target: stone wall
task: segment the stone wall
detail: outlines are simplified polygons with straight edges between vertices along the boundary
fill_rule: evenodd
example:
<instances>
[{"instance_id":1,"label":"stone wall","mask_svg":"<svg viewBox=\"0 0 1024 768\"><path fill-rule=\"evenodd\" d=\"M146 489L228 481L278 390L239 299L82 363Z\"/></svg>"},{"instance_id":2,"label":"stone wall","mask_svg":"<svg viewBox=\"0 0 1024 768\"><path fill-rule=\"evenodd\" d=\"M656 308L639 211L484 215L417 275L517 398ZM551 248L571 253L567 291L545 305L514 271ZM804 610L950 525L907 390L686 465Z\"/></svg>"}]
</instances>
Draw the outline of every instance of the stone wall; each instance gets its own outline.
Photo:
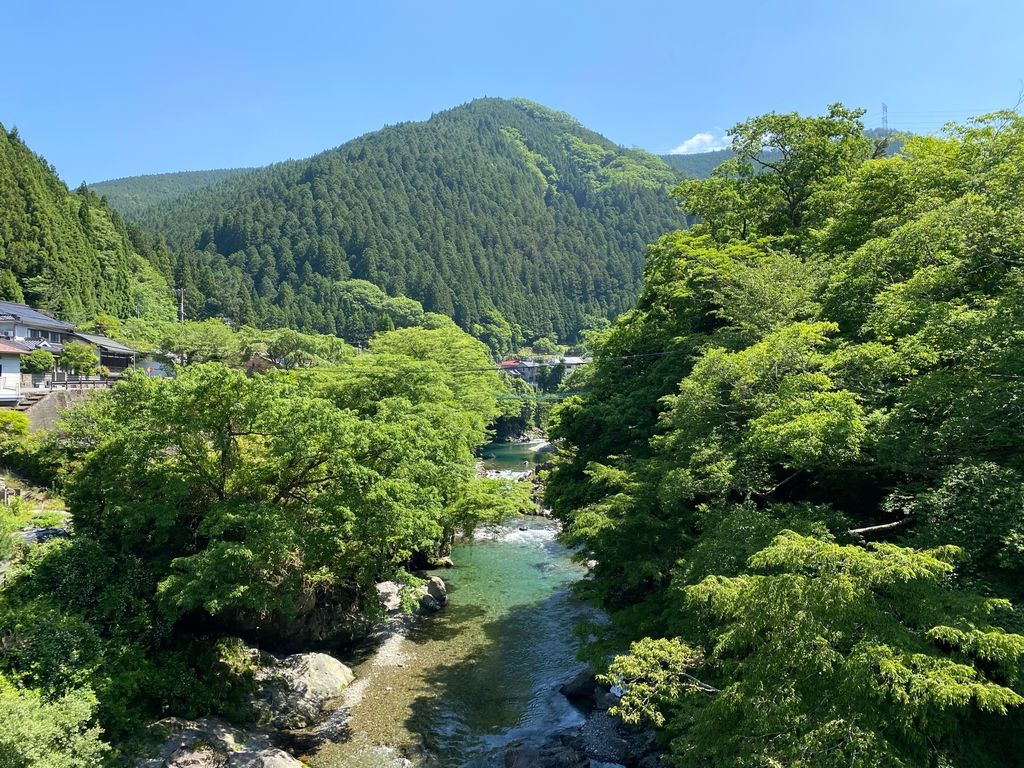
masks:
<instances>
[{"instance_id":1,"label":"stone wall","mask_svg":"<svg viewBox=\"0 0 1024 768\"><path fill-rule=\"evenodd\" d=\"M50 392L44 397L24 411L29 418L31 432L52 428L64 411L85 400L92 394L92 390L56 390Z\"/></svg>"}]
</instances>

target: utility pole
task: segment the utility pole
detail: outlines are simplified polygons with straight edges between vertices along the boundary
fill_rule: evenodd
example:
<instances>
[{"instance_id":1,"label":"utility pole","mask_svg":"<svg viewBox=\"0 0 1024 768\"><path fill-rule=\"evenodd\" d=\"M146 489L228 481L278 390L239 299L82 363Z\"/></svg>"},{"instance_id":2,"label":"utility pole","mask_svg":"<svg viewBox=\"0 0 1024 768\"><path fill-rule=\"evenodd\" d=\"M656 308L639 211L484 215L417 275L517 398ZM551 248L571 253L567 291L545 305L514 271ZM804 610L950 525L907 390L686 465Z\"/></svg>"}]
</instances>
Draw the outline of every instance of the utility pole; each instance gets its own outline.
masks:
<instances>
[{"instance_id":1,"label":"utility pole","mask_svg":"<svg viewBox=\"0 0 1024 768\"><path fill-rule=\"evenodd\" d=\"M179 323L183 323L185 318L184 303L184 298L185 288L177 288L176 291L179 300L178 305L178 319Z\"/></svg>"},{"instance_id":2,"label":"utility pole","mask_svg":"<svg viewBox=\"0 0 1024 768\"><path fill-rule=\"evenodd\" d=\"M889 129L888 124L887 104L883 102L882 105L882 130L887 137Z\"/></svg>"}]
</instances>

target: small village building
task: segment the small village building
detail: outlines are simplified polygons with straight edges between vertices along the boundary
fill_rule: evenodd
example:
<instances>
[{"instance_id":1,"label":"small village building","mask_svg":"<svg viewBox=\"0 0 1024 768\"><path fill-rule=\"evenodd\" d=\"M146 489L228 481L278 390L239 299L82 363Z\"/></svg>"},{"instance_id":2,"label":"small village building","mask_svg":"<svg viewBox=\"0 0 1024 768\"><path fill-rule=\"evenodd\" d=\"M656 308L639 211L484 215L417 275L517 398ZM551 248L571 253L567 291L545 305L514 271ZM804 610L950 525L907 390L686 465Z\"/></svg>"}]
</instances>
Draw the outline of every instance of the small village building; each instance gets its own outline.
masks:
<instances>
[{"instance_id":1,"label":"small village building","mask_svg":"<svg viewBox=\"0 0 1024 768\"><path fill-rule=\"evenodd\" d=\"M56 319L27 305L4 301L0 301L0 339L13 340L21 342L46 342L60 348L76 328L74 324ZM53 352L53 346L49 349Z\"/></svg>"},{"instance_id":2,"label":"small village building","mask_svg":"<svg viewBox=\"0 0 1024 768\"><path fill-rule=\"evenodd\" d=\"M500 363L499 368L502 372L515 377L520 378L533 386L537 385L540 371L544 366L544 364L526 360L522 361L518 360L508 360Z\"/></svg>"},{"instance_id":3,"label":"small village building","mask_svg":"<svg viewBox=\"0 0 1024 768\"><path fill-rule=\"evenodd\" d=\"M14 302L0 301L0 342L25 354L40 348L48 351L59 360L65 344L71 341L82 341L95 348L100 358L100 365L106 367L113 375L135 366L136 351L124 344L104 336L77 331L75 324L54 318L42 311ZM3 364L3 370L0 376L5 376L14 366L9 362ZM20 374L20 364L17 369Z\"/></svg>"},{"instance_id":4,"label":"small village building","mask_svg":"<svg viewBox=\"0 0 1024 768\"><path fill-rule=\"evenodd\" d=\"M590 362L591 358L572 356L563 357L560 362L564 365L566 374L571 373L576 370L581 366Z\"/></svg>"},{"instance_id":5,"label":"small village building","mask_svg":"<svg viewBox=\"0 0 1024 768\"><path fill-rule=\"evenodd\" d=\"M136 351L130 347L107 337L78 331L74 331L72 335L74 339L88 343L96 349L100 357L100 365L106 367L113 374L121 374L124 370L134 367L136 355Z\"/></svg>"},{"instance_id":6,"label":"small village building","mask_svg":"<svg viewBox=\"0 0 1024 768\"><path fill-rule=\"evenodd\" d=\"M10 342L0 339L0 404L8 405L19 401L21 397L21 375L20 358L24 352L21 348Z\"/></svg>"}]
</instances>

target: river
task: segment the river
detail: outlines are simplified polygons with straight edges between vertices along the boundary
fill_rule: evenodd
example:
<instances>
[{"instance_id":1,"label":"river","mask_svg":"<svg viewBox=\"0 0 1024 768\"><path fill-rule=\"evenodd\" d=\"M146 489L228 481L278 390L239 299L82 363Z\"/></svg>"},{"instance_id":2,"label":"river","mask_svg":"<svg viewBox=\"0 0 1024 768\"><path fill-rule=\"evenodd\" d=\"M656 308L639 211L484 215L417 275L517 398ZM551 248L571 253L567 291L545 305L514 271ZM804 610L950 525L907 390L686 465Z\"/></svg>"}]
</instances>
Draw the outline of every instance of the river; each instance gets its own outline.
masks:
<instances>
[{"instance_id":1,"label":"river","mask_svg":"<svg viewBox=\"0 0 1024 768\"><path fill-rule=\"evenodd\" d=\"M523 470L533 468L539 461L543 461L546 454L545 450L551 444L544 440L534 440L529 442L507 443L493 443L483 447L484 465L486 469L499 470Z\"/></svg>"},{"instance_id":2,"label":"river","mask_svg":"<svg viewBox=\"0 0 1024 768\"><path fill-rule=\"evenodd\" d=\"M437 572L448 584L449 600L445 610L416 622L406 634L392 637L370 657L353 666L358 678L346 700L349 706L348 737L323 747L317 754L304 758L315 768L349 768L396 765L406 758L419 767L439 768L500 766L503 747L515 741L539 742L553 730L582 723L584 717L557 692L557 685L581 667L574 657L578 646L572 628L592 611L570 594L569 585L582 575L581 567L571 562L568 551L557 541L554 522L529 517L478 532L473 539L457 542L451 553L457 567ZM537 455L528 444L489 446L530 452L526 459L490 452L492 469L502 462L531 460Z\"/></svg>"}]
</instances>

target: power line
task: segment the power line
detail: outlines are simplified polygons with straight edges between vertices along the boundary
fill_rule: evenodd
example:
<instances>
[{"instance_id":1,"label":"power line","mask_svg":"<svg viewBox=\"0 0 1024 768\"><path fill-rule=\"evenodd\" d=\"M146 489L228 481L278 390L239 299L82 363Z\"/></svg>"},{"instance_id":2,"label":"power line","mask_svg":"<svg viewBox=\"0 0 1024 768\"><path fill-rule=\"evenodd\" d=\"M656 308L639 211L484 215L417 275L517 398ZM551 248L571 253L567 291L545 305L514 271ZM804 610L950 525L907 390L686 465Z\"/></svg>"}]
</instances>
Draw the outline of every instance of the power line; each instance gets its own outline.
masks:
<instances>
[{"instance_id":1,"label":"power line","mask_svg":"<svg viewBox=\"0 0 1024 768\"><path fill-rule=\"evenodd\" d=\"M621 361L651 358L657 358L675 354L691 354L690 350L679 349L656 352L614 356L601 356L600 361ZM469 368L441 368L440 372L455 374L498 372L503 370L499 364L491 367ZM356 371L350 366L334 365L336 366L315 366L296 370L309 371L329 371L362 373L362 371ZM534 362L535 367L553 368L562 365L562 361L550 362Z\"/></svg>"}]
</instances>

